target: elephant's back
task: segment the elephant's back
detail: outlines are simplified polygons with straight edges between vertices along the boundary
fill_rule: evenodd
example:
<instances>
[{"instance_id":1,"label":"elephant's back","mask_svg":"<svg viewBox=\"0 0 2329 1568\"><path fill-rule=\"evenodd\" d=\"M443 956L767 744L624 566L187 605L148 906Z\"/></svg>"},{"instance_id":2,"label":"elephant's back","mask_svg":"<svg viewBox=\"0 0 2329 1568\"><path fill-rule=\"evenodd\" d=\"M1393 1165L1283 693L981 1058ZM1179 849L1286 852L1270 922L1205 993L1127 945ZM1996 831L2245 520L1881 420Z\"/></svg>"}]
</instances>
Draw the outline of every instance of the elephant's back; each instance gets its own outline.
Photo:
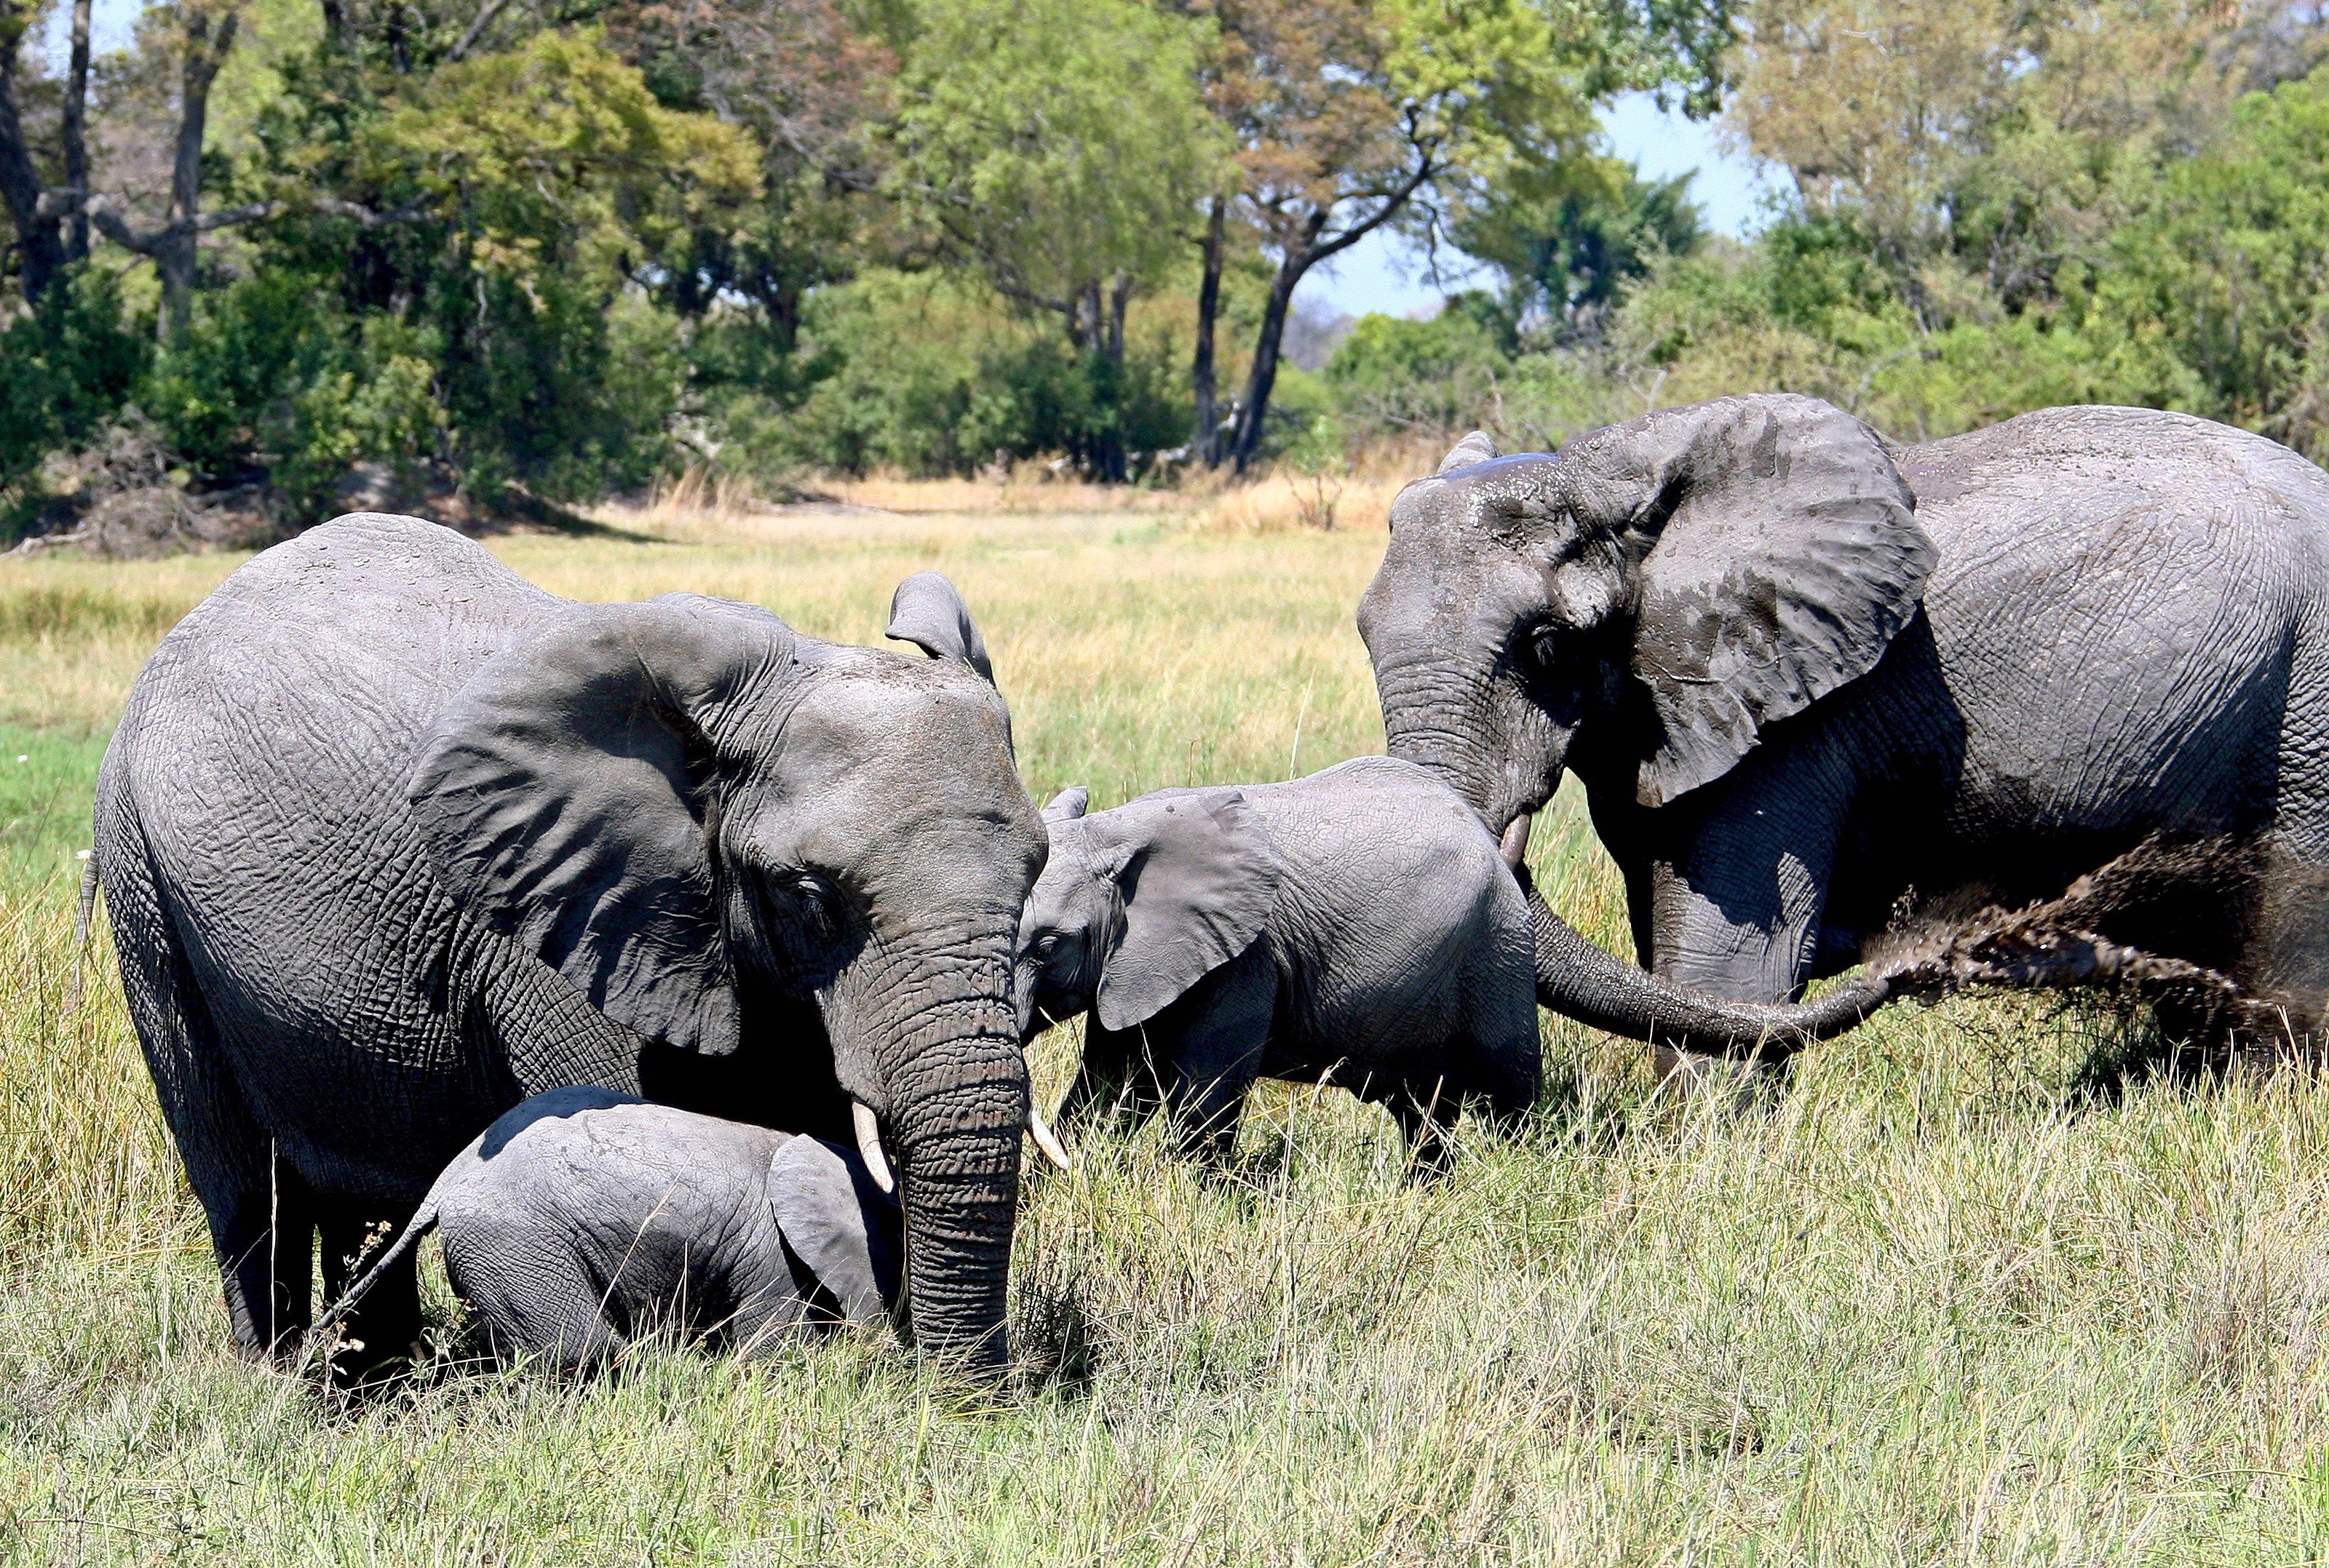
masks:
<instances>
[{"instance_id":1,"label":"elephant's back","mask_svg":"<svg viewBox=\"0 0 2329 1568\"><path fill-rule=\"evenodd\" d=\"M2000 557L2054 558L2067 552L2094 558L2097 570L2112 564L2116 545L2139 543L2145 549L2211 554L2235 566L2246 559L2319 566L2329 558L2329 474L2284 446L2250 432L2180 413L2145 408L2096 406L2041 409L1969 433L1899 450L1895 461L1917 498L1917 517L1941 549L1936 584L1975 572Z\"/></svg>"},{"instance_id":2,"label":"elephant's back","mask_svg":"<svg viewBox=\"0 0 2329 1568\"><path fill-rule=\"evenodd\" d=\"M2048 408L1897 455L1940 557L1924 599L1942 668L1966 719L1965 816L2014 823L2017 831L2217 831L2258 825L2270 812L2282 715L2296 664L2320 656L2320 618L2329 582L2329 474L2268 438L2185 415L2135 408Z\"/></svg>"},{"instance_id":3,"label":"elephant's back","mask_svg":"<svg viewBox=\"0 0 2329 1568\"><path fill-rule=\"evenodd\" d=\"M1354 758L1304 778L1249 790L1285 866L1277 928L1322 935L1285 960L1301 974L1297 991L1312 1009L1311 1028L1364 1050L1391 1053L1403 1038L1432 1049L1444 1043L1440 1032L1466 1016L1484 974L1506 959L1527 967L1529 925L1525 902L1478 816L1461 796L1429 771L1398 758Z\"/></svg>"},{"instance_id":4,"label":"elephant's back","mask_svg":"<svg viewBox=\"0 0 2329 1568\"><path fill-rule=\"evenodd\" d=\"M108 759L104 810L134 821L136 848L246 1097L309 1178L328 1190L413 1192L487 1113L511 1098L506 1069L463 1049L480 1024L462 990L481 967L508 968L507 944L459 918L423 860L403 793L419 743L440 706L493 653L539 628L561 606L451 530L412 519L358 513L319 527L250 561L168 635L139 678ZM128 837L100 823L100 850Z\"/></svg>"}]
</instances>

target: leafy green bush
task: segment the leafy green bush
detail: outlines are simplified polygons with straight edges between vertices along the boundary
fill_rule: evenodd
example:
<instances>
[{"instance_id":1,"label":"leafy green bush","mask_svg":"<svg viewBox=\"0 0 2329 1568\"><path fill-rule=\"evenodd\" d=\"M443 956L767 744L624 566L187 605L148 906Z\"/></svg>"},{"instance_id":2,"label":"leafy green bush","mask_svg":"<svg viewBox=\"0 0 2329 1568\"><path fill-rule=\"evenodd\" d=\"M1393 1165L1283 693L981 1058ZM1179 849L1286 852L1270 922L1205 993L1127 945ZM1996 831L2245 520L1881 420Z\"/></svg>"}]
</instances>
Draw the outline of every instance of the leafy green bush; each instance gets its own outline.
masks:
<instances>
[{"instance_id":1,"label":"leafy green bush","mask_svg":"<svg viewBox=\"0 0 2329 1568\"><path fill-rule=\"evenodd\" d=\"M126 317L115 277L95 268L82 268L45 295L36 307L16 317L0 337L0 491L22 486L48 452L76 445L128 399L150 356L149 334Z\"/></svg>"},{"instance_id":2,"label":"leafy green bush","mask_svg":"<svg viewBox=\"0 0 2329 1568\"><path fill-rule=\"evenodd\" d=\"M1174 357L1162 341L1129 343L1120 371L1098 354L1078 352L1055 328L1004 310L981 286L939 275L910 275L883 270L813 296L804 322L803 344L822 372L795 409L782 418L766 402L733 404L731 429L767 462L857 473L882 466L920 474L966 473L992 460L1079 452L1107 432L1135 451L1168 447L1186 438L1187 410Z\"/></svg>"}]
</instances>

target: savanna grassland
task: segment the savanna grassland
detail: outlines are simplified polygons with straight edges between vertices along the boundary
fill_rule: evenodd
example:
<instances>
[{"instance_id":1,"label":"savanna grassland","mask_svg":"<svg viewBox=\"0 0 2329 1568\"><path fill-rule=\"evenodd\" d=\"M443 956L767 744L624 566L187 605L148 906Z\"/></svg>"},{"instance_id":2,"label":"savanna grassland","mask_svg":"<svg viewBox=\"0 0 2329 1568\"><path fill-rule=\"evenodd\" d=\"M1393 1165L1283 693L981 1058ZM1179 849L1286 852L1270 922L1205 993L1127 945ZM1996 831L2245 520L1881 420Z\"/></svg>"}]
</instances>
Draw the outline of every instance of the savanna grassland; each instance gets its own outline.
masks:
<instances>
[{"instance_id":1,"label":"savanna grassland","mask_svg":"<svg viewBox=\"0 0 2329 1568\"><path fill-rule=\"evenodd\" d=\"M358 1408L232 1356L197 1212L177 1174L98 929L78 1003L71 914L94 769L128 682L156 639L236 563L202 555L146 563L0 562L0 1561L533 1563L2311 1563L2329 1548L2329 1087L2296 1075L2199 1084L2113 1077L2144 1037L2098 1014L1990 1000L1904 1012L1807 1054L1787 1094L1746 1107L1655 1092L1631 1047L1551 1025L1548 1099L1532 1128L1507 1139L1468 1128L1448 1179L1407 1187L1389 1119L1330 1090L1258 1094L1231 1178L1210 1182L1160 1157L1155 1132L1086 1138L1080 1172L1033 1183L1014 1263L1016 1392L981 1408L873 1335L796 1349L753 1368L658 1351L618 1381L578 1389L438 1362L399 1396ZM757 518L666 512L615 517L602 536L504 538L492 548L554 591L608 599L685 588L758 601L817 634L874 642L897 578L935 566L961 585L994 646L1031 790L1088 783L1101 805L1162 784L1277 778L1381 744L1353 610L1381 534L1208 531L1171 512ZM1573 812L1538 836L1539 876L1555 903L1608 942L1622 923L1615 878ZM1056 1034L1036 1048L1038 1084L1056 1094L1074 1047ZM457 1347L457 1310L429 1263L433 1316Z\"/></svg>"}]
</instances>

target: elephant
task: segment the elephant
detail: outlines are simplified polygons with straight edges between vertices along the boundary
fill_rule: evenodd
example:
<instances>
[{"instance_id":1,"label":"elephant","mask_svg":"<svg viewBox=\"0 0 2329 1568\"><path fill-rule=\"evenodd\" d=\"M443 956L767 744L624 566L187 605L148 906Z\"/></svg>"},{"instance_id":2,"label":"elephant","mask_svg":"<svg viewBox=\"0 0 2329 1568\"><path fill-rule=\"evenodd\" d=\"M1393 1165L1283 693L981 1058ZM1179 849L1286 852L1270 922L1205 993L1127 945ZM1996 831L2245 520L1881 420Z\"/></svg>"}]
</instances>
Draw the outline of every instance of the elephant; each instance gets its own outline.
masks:
<instances>
[{"instance_id":1,"label":"elephant","mask_svg":"<svg viewBox=\"0 0 2329 1568\"><path fill-rule=\"evenodd\" d=\"M679 1110L599 1088L576 1085L537 1094L501 1116L449 1162L393 1244L315 1326L319 1340L432 1228L440 1228L448 1282L482 1324L495 1354L571 1376L608 1369L634 1342L662 1329L754 1359L824 1324L879 1322L900 1295L900 1208L855 1153L823 1141Z\"/></svg>"},{"instance_id":2,"label":"elephant","mask_svg":"<svg viewBox=\"0 0 2329 1568\"><path fill-rule=\"evenodd\" d=\"M1421 1169L1445 1165L1447 1131L1467 1102L1508 1120L1530 1110L1540 1093L1540 1057L1529 912L1521 891L1466 803L1419 766L1371 756L1286 783L1159 792L1089 816L1084 789L1064 791L1043 810L1052 848L1023 919L1014 991L1023 1030L1031 1040L1047 1024L1088 1012L1085 1054L1059 1115L1072 1125L1115 1103L1145 1114L1169 1110L1182 1150L1220 1163L1230 1153L1244 1094L1256 1076L1339 1083L1391 1109Z\"/></svg>"},{"instance_id":3,"label":"elephant","mask_svg":"<svg viewBox=\"0 0 2329 1568\"><path fill-rule=\"evenodd\" d=\"M2077 889L2105 935L2265 988L2317 999L2324 981L2318 888L2329 835L2329 475L2269 439L2173 412L2102 407L2045 409L1924 446L1892 446L1859 419L1809 397L1763 394L1664 409L1575 438L1555 455L1502 455L1476 432L1394 501L1386 555L1358 610L1391 752L1431 769L1515 844L1568 771L1580 780L1595 829L1623 875L1638 970L1591 945L1536 899L1539 997L1551 1009L1683 1052L1785 1051L1858 1023L1893 991L1886 972L1864 973L1806 1004L1805 983L1850 968L1914 919L2028 905Z\"/></svg>"},{"instance_id":4,"label":"elephant","mask_svg":"<svg viewBox=\"0 0 2329 1568\"><path fill-rule=\"evenodd\" d=\"M95 851L130 1012L187 1177L206 1214L236 1344L250 1357L290 1356L311 1317L310 1239L320 1233L327 1294L337 1294L371 1225L401 1225L451 1155L504 1112L542 1089L581 1084L677 1102L896 1154L918 1346L981 1377L998 1373L1028 1087L1010 988L1017 925L1048 843L1015 769L1008 717L983 640L951 584L928 572L900 585L888 633L928 657L818 642L759 607L680 593L637 603L581 604L549 595L453 530L413 518L357 512L257 555L167 634L137 680L99 775ZM379 1358L418 1337L419 1299L409 1256L373 1287L348 1328Z\"/></svg>"}]
</instances>

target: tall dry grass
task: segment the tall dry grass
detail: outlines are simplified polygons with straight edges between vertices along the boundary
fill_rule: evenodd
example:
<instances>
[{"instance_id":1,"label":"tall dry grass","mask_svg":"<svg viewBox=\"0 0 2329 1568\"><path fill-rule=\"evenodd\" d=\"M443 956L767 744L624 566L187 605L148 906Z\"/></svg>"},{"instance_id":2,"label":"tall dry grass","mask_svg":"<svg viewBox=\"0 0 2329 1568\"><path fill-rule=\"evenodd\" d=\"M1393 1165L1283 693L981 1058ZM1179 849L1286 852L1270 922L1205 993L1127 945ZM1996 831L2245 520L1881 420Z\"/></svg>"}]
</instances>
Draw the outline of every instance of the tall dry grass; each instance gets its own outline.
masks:
<instances>
[{"instance_id":1,"label":"tall dry grass","mask_svg":"<svg viewBox=\"0 0 2329 1568\"><path fill-rule=\"evenodd\" d=\"M1665 1098L1627 1047L1565 1025L1551 1027L1548 1098L1532 1126L1509 1138L1466 1128L1449 1178L1407 1187L1388 1120L1331 1089L1258 1094L1231 1175L1210 1180L1164 1156L1156 1131L1088 1138L1080 1171L1032 1183L1014 1263L1014 1324L1025 1385L1000 1407L973 1408L878 1335L797 1348L756 1368L657 1351L617 1381L577 1388L445 1364L393 1400L343 1408L301 1378L240 1365L110 977L70 1008L71 869L100 728L162 615L228 562L0 565L0 686L14 704L0 747L0 1559L7 1562L872 1563L2298 1563L2329 1554L2328 1088L2297 1076L2209 1085L2091 1083L2129 1040L2108 1021L2013 1003L1900 1012L1807 1055L1787 1094L1756 1106ZM1228 532L1072 512L1045 516L705 519L628 537L502 540L503 558L559 592L621 597L684 587L754 599L824 634L874 638L897 577L935 565L961 581L995 649L1031 783L1090 782L1104 801L1168 783L1284 776L1380 742L1351 614L1380 535ZM1623 925L1616 878L1568 805L1536 850L1548 895L1605 942ZM1055 1034L1036 1048L1038 1081L1056 1094L1075 1047ZM39 607L90 595L85 619Z\"/></svg>"}]
</instances>

